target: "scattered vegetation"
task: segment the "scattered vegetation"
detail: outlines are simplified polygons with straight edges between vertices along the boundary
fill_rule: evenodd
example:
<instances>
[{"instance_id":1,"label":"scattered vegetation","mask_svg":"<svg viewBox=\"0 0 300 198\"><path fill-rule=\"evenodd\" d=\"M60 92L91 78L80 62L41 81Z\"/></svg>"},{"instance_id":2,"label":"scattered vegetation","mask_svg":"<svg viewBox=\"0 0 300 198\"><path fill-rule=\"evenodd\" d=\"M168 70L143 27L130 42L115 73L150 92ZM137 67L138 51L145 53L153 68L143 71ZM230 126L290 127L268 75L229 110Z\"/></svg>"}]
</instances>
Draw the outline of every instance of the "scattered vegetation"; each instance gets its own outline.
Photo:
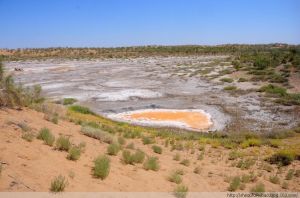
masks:
<instances>
[{"instance_id":1,"label":"scattered vegetation","mask_svg":"<svg viewBox=\"0 0 300 198\"><path fill-rule=\"evenodd\" d=\"M158 158L156 157L148 157L146 161L144 163L144 168L145 170L149 170L158 171L160 167L158 162Z\"/></svg>"},{"instance_id":2,"label":"scattered vegetation","mask_svg":"<svg viewBox=\"0 0 300 198\"><path fill-rule=\"evenodd\" d=\"M35 134L32 132L25 132L22 134L22 138L25 140L29 142L32 142L35 137Z\"/></svg>"},{"instance_id":3,"label":"scattered vegetation","mask_svg":"<svg viewBox=\"0 0 300 198\"><path fill-rule=\"evenodd\" d=\"M71 147L71 143L69 137L63 136L62 135L58 137L56 141L56 149L60 150L61 151L69 151L70 147Z\"/></svg>"},{"instance_id":4,"label":"scattered vegetation","mask_svg":"<svg viewBox=\"0 0 300 198\"><path fill-rule=\"evenodd\" d=\"M150 137L144 136L143 138L142 136L142 141L144 145L151 144L155 143L155 140L154 139Z\"/></svg>"},{"instance_id":5,"label":"scattered vegetation","mask_svg":"<svg viewBox=\"0 0 300 198\"><path fill-rule=\"evenodd\" d=\"M268 160L271 164L276 164L280 165L285 166L289 165L295 158L295 152L291 150L285 149L286 150L281 150L272 155Z\"/></svg>"},{"instance_id":6,"label":"scattered vegetation","mask_svg":"<svg viewBox=\"0 0 300 198\"><path fill-rule=\"evenodd\" d=\"M259 183L257 184L253 187L251 188L251 192L265 192L265 187L263 183Z\"/></svg>"},{"instance_id":7,"label":"scattered vegetation","mask_svg":"<svg viewBox=\"0 0 300 198\"><path fill-rule=\"evenodd\" d=\"M162 148L160 146L154 145L152 147L153 152L154 152L158 154L162 154Z\"/></svg>"},{"instance_id":8,"label":"scattered vegetation","mask_svg":"<svg viewBox=\"0 0 300 198\"><path fill-rule=\"evenodd\" d=\"M182 181L181 175L176 172L172 172L168 178L169 181L172 182L173 182L177 184L181 183Z\"/></svg>"},{"instance_id":9,"label":"scattered vegetation","mask_svg":"<svg viewBox=\"0 0 300 198\"><path fill-rule=\"evenodd\" d=\"M228 91L232 91L237 90L237 87L235 86L226 86L225 85L224 90Z\"/></svg>"},{"instance_id":10,"label":"scattered vegetation","mask_svg":"<svg viewBox=\"0 0 300 198\"><path fill-rule=\"evenodd\" d=\"M116 143L114 143L110 144L107 148L107 154L112 155L117 155L120 150L120 145Z\"/></svg>"},{"instance_id":11,"label":"scattered vegetation","mask_svg":"<svg viewBox=\"0 0 300 198\"><path fill-rule=\"evenodd\" d=\"M188 187L183 185L181 185L177 186L174 190L174 196L178 198L185 198L187 195L188 191Z\"/></svg>"},{"instance_id":12,"label":"scattered vegetation","mask_svg":"<svg viewBox=\"0 0 300 198\"><path fill-rule=\"evenodd\" d=\"M112 134L109 133L101 130L101 129L96 128L88 126L83 126L81 127L81 131L84 135L100 140L101 142L110 143L108 144L113 143L114 140Z\"/></svg>"},{"instance_id":13,"label":"scattered vegetation","mask_svg":"<svg viewBox=\"0 0 300 198\"><path fill-rule=\"evenodd\" d=\"M220 81L224 82L231 83L234 81L232 78L221 78Z\"/></svg>"},{"instance_id":14,"label":"scattered vegetation","mask_svg":"<svg viewBox=\"0 0 300 198\"><path fill-rule=\"evenodd\" d=\"M173 160L178 161L180 161L180 157L181 158L179 153L177 153L173 156Z\"/></svg>"},{"instance_id":15,"label":"scattered vegetation","mask_svg":"<svg viewBox=\"0 0 300 198\"><path fill-rule=\"evenodd\" d=\"M79 146L74 146L69 149L67 158L70 160L71 160L75 161L79 159L82 151L81 152L81 147Z\"/></svg>"},{"instance_id":16,"label":"scattered vegetation","mask_svg":"<svg viewBox=\"0 0 300 198\"><path fill-rule=\"evenodd\" d=\"M190 165L190 161L188 159L184 159L179 163L185 166L189 166Z\"/></svg>"},{"instance_id":17,"label":"scattered vegetation","mask_svg":"<svg viewBox=\"0 0 300 198\"><path fill-rule=\"evenodd\" d=\"M280 182L280 180L278 176L276 175L272 176L270 176L269 179L270 182L275 184L279 184Z\"/></svg>"},{"instance_id":18,"label":"scattered vegetation","mask_svg":"<svg viewBox=\"0 0 300 198\"><path fill-rule=\"evenodd\" d=\"M241 183L240 177L238 176L237 176L233 178L231 182L229 187L228 188L229 191L235 191L240 187Z\"/></svg>"},{"instance_id":19,"label":"scattered vegetation","mask_svg":"<svg viewBox=\"0 0 300 198\"><path fill-rule=\"evenodd\" d=\"M64 98L63 101L63 105L71 105L75 103L76 101L77 103L77 100L73 98Z\"/></svg>"}]
</instances>

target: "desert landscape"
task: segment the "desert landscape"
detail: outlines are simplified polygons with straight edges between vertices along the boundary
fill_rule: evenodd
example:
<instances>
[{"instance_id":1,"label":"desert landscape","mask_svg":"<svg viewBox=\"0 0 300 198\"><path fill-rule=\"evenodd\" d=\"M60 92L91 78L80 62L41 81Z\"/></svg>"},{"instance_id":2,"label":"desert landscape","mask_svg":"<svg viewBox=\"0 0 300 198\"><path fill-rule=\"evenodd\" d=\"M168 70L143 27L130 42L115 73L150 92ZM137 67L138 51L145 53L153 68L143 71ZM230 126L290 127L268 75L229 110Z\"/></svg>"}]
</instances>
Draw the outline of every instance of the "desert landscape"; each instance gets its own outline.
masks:
<instances>
[{"instance_id":1,"label":"desert landscape","mask_svg":"<svg viewBox=\"0 0 300 198\"><path fill-rule=\"evenodd\" d=\"M0 198L57 197L158 198L239 197L284 197L295 198L300 196L300 16L300 0L232 0L228 1L218 0L155 0L147 1L131 0L89 1L77 0L46 0L42 1L26 0L0 0Z\"/></svg>"}]
</instances>

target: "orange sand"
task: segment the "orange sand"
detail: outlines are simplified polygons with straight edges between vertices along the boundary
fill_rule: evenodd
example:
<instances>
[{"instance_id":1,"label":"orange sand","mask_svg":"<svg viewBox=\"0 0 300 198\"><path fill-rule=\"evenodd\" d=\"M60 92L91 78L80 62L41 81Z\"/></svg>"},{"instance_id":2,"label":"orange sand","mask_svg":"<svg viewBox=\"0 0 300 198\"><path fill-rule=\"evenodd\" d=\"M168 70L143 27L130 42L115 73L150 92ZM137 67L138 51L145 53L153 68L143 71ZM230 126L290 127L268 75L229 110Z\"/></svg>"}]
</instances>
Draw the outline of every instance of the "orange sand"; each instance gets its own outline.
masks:
<instances>
[{"instance_id":1,"label":"orange sand","mask_svg":"<svg viewBox=\"0 0 300 198\"><path fill-rule=\"evenodd\" d=\"M200 112L180 112L172 111L166 112L162 111L162 112L155 111L153 112L143 112L133 113L126 116L130 119L137 120L144 120L161 121L165 121L172 122L173 121L185 123L187 125L191 128L201 130L209 128L211 125L211 123L208 117L204 114Z\"/></svg>"}]
</instances>

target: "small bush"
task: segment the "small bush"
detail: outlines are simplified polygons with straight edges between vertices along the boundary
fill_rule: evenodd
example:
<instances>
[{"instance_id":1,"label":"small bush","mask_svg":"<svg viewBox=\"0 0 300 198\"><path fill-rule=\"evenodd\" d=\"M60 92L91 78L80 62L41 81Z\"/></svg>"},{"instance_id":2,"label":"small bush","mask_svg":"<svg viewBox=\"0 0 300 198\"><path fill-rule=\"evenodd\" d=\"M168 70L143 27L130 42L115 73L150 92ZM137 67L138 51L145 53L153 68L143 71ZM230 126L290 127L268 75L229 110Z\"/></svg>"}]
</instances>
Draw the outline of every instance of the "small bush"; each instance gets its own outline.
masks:
<instances>
[{"instance_id":1,"label":"small bush","mask_svg":"<svg viewBox=\"0 0 300 198\"><path fill-rule=\"evenodd\" d=\"M200 174L202 169L200 169L202 168L198 166L196 167L195 168L193 172L196 174Z\"/></svg>"},{"instance_id":2,"label":"small bush","mask_svg":"<svg viewBox=\"0 0 300 198\"><path fill-rule=\"evenodd\" d=\"M62 136L58 136L60 137L56 140L56 149L60 150L61 151L69 151L70 147L71 147L71 143L69 139L69 137Z\"/></svg>"},{"instance_id":3,"label":"small bush","mask_svg":"<svg viewBox=\"0 0 300 198\"><path fill-rule=\"evenodd\" d=\"M96 114L89 109L90 108L80 106L78 105L72 105L74 106L70 106L69 109L69 110L83 114L89 114L94 115Z\"/></svg>"},{"instance_id":4,"label":"small bush","mask_svg":"<svg viewBox=\"0 0 300 198\"><path fill-rule=\"evenodd\" d=\"M93 175L97 178L105 179L108 175L110 171L110 162L109 158L105 155L103 155L98 157L94 160L94 162Z\"/></svg>"},{"instance_id":5,"label":"small bush","mask_svg":"<svg viewBox=\"0 0 300 198\"><path fill-rule=\"evenodd\" d=\"M280 147L281 143L282 142L278 139L271 139L268 143L271 147L278 148Z\"/></svg>"},{"instance_id":6,"label":"small bush","mask_svg":"<svg viewBox=\"0 0 300 198\"><path fill-rule=\"evenodd\" d=\"M288 182L285 181L283 182L281 187L284 189L288 189Z\"/></svg>"},{"instance_id":7,"label":"small bush","mask_svg":"<svg viewBox=\"0 0 300 198\"><path fill-rule=\"evenodd\" d=\"M189 188L183 185L180 185L178 186L174 189L174 196L178 198L185 198L187 195L188 189Z\"/></svg>"},{"instance_id":8,"label":"small bush","mask_svg":"<svg viewBox=\"0 0 300 198\"><path fill-rule=\"evenodd\" d=\"M287 92L285 88L270 84L262 87L261 87L259 91L262 92L264 92L277 95L279 96L283 96L287 95Z\"/></svg>"},{"instance_id":9,"label":"small bush","mask_svg":"<svg viewBox=\"0 0 300 198\"><path fill-rule=\"evenodd\" d=\"M134 160L133 160L131 152L128 150L123 150L122 155L122 161L126 164L134 164Z\"/></svg>"},{"instance_id":10,"label":"small bush","mask_svg":"<svg viewBox=\"0 0 300 198\"><path fill-rule=\"evenodd\" d=\"M35 134L31 132L26 132L22 134L22 138L27 141L30 142L32 142L35 137Z\"/></svg>"},{"instance_id":11,"label":"small bush","mask_svg":"<svg viewBox=\"0 0 300 198\"><path fill-rule=\"evenodd\" d=\"M48 128L42 128L39 132L38 137L37 135L37 139L43 140L45 144L46 144L50 146L52 146L53 145L55 141L55 137L50 131Z\"/></svg>"},{"instance_id":12,"label":"small bush","mask_svg":"<svg viewBox=\"0 0 300 198\"><path fill-rule=\"evenodd\" d=\"M219 80L223 82L232 83L234 80L231 78L223 78L221 79Z\"/></svg>"},{"instance_id":13,"label":"small bush","mask_svg":"<svg viewBox=\"0 0 300 198\"><path fill-rule=\"evenodd\" d=\"M118 137L118 142L120 145L124 145L126 142L125 138L121 137Z\"/></svg>"},{"instance_id":14,"label":"small bush","mask_svg":"<svg viewBox=\"0 0 300 198\"><path fill-rule=\"evenodd\" d=\"M241 143L241 147L244 148L252 147L257 146L261 146L262 142L260 139L251 138L246 140L245 140Z\"/></svg>"},{"instance_id":15,"label":"small bush","mask_svg":"<svg viewBox=\"0 0 300 198\"><path fill-rule=\"evenodd\" d=\"M144 136L143 138L142 136L142 141L144 145L151 144L155 143L155 140L153 138Z\"/></svg>"},{"instance_id":16,"label":"small bush","mask_svg":"<svg viewBox=\"0 0 300 198\"><path fill-rule=\"evenodd\" d=\"M28 125L28 124L24 122L21 122L17 124L18 128L19 126L23 132L27 132L31 130L31 129Z\"/></svg>"},{"instance_id":17,"label":"small bush","mask_svg":"<svg viewBox=\"0 0 300 198\"><path fill-rule=\"evenodd\" d=\"M233 91L237 89L237 87L235 86L228 86L224 87L224 90L227 91Z\"/></svg>"},{"instance_id":18,"label":"small bush","mask_svg":"<svg viewBox=\"0 0 300 198\"><path fill-rule=\"evenodd\" d=\"M143 162L145 157L145 153L143 151L139 150L138 150L133 154L132 159L133 157L133 162L136 163L142 163Z\"/></svg>"},{"instance_id":19,"label":"small bush","mask_svg":"<svg viewBox=\"0 0 300 198\"><path fill-rule=\"evenodd\" d=\"M154 145L152 147L153 152L154 152L158 154L162 154L162 148L160 146Z\"/></svg>"},{"instance_id":20,"label":"small bush","mask_svg":"<svg viewBox=\"0 0 300 198\"><path fill-rule=\"evenodd\" d=\"M241 153L235 150L234 150L230 152L229 155L228 159L231 160L235 160L241 157L242 156Z\"/></svg>"},{"instance_id":21,"label":"small bush","mask_svg":"<svg viewBox=\"0 0 300 198\"><path fill-rule=\"evenodd\" d=\"M65 187L68 185L68 181L66 180L64 176L60 175L56 177L55 177L53 181L51 183L50 191L53 192L60 192L64 191Z\"/></svg>"},{"instance_id":22,"label":"small bush","mask_svg":"<svg viewBox=\"0 0 300 198\"><path fill-rule=\"evenodd\" d=\"M143 166L145 170L149 170L158 171L160 166L159 167L158 158L154 157L148 157L146 161L145 161Z\"/></svg>"},{"instance_id":23,"label":"small bush","mask_svg":"<svg viewBox=\"0 0 300 198\"><path fill-rule=\"evenodd\" d=\"M106 132L101 130L101 129L94 128L89 126L82 126L81 128L81 132L85 135L89 137L90 137L100 140L101 142L110 143L108 144L113 143L113 141L114 139L112 134Z\"/></svg>"},{"instance_id":24,"label":"small bush","mask_svg":"<svg viewBox=\"0 0 300 198\"><path fill-rule=\"evenodd\" d=\"M263 183L259 183L257 184L253 187L251 188L251 192L265 192L265 187Z\"/></svg>"},{"instance_id":25,"label":"small bush","mask_svg":"<svg viewBox=\"0 0 300 198\"><path fill-rule=\"evenodd\" d=\"M275 184L279 184L280 182L280 181L279 177L275 175L276 176L270 176L269 179L270 182Z\"/></svg>"},{"instance_id":26,"label":"small bush","mask_svg":"<svg viewBox=\"0 0 300 198\"><path fill-rule=\"evenodd\" d=\"M290 169L287 174L285 178L287 180L291 180L293 178L295 170L294 169Z\"/></svg>"},{"instance_id":27,"label":"small bush","mask_svg":"<svg viewBox=\"0 0 300 198\"><path fill-rule=\"evenodd\" d=\"M179 163L185 166L189 166L190 165L190 161L188 159L184 159Z\"/></svg>"},{"instance_id":28,"label":"small bush","mask_svg":"<svg viewBox=\"0 0 300 198\"><path fill-rule=\"evenodd\" d=\"M235 191L240 187L241 183L240 177L237 176L233 178L231 182L229 187L228 188L229 191Z\"/></svg>"},{"instance_id":29,"label":"small bush","mask_svg":"<svg viewBox=\"0 0 300 198\"><path fill-rule=\"evenodd\" d=\"M81 148L76 146L74 146L70 148L69 153L67 157L70 161L71 160L75 161L79 159L81 154Z\"/></svg>"},{"instance_id":30,"label":"small bush","mask_svg":"<svg viewBox=\"0 0 300 198\"><path fill-rule=\"evenodd\" d=\"M246 169L248 169L255 164L255 161L252 159L242 159L237 163L236 167L237 167L243 170Z\"/></svg>"},{"instance_id":31,"label":"small bush","mask_svg":"<svg viewBox=\"0 0 300 198\"><path fill-rule=\"evenodd\" d=\"M181 183L182 181L181 175L175 172L171 173L171 174L168 178L169 181L172 182L176 183L177 184Z\"/></svg>"},{"instance_id":32,"label":"small bush","mask_svg":"<svg viewBox=\"0 0 300 198\"><path fill-rule=\"evenodd\" d=\"M76 101L77 103L77 100L73 98L64 98L63 101L63 105L71 105L75 103Z\"/></svg>"},{"instance_id":33,"label":"small bush","mask_svg":"<svg viewBox=\"0 0 300 198\"><path fill-rule=\"evenodd\" d=\"M180 161L180 155L181 154L177 153L173 156L173 160L178 161Z\"/></svg>"},{"instance_id":34,"label":"small bush","mask_svg":"<svg viewBox=\"0 0 300 198\"><path fill-rule=\"evenodd\" d=\"M120 150L120 145L115 143L110 144L107 148L107 154L111 155L115 155L113 156L117 155Z\"/></svg>"},{"instance_id":35,"label":"small bush","mask_svg":"<svg viewBox=\"0 0 300 198\"><path fill-rule=\"evenodd\" d=\"M134 149L135 147L134 148L134 143L132 142L125 147L128 149Z\"/></svg>"},{"instance_id":36,"label":"small bush","mask_svg":"<svg viewBox=\"0 0 300 198\"><path fill-rule=\"evenodd\" d=\"M268 160L271 164L276 164L284 166L291 164L291 163L295 158L295 153L293 151L289 150L281 150L279 151L270 157Z\"/></svg>"}]
</instances>

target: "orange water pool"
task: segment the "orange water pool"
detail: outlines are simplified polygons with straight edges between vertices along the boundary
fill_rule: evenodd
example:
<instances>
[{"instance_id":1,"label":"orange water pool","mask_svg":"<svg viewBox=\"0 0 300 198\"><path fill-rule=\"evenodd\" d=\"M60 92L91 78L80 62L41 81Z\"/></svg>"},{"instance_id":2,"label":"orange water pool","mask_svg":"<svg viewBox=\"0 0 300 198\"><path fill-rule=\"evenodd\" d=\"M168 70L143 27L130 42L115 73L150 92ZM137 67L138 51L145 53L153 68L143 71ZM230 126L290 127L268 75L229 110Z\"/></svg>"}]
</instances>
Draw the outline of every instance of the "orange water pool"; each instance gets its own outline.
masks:
<instances>
[{"instance_id":1,"label":"orange water pool","mask_svg":"<svg viewBox=\"0 0 300 198\"><path fill-rule=\"evenodd\" d=\"M202 130L209 129L212 124L210 116L206 113L201 110L165 110L153 109L155 110L150 110L134 111L121 114L118 116L120 120L132 122L136 124L142 124L162 126L178 127L196 130Z\"/></svg>"}]
</instances>

